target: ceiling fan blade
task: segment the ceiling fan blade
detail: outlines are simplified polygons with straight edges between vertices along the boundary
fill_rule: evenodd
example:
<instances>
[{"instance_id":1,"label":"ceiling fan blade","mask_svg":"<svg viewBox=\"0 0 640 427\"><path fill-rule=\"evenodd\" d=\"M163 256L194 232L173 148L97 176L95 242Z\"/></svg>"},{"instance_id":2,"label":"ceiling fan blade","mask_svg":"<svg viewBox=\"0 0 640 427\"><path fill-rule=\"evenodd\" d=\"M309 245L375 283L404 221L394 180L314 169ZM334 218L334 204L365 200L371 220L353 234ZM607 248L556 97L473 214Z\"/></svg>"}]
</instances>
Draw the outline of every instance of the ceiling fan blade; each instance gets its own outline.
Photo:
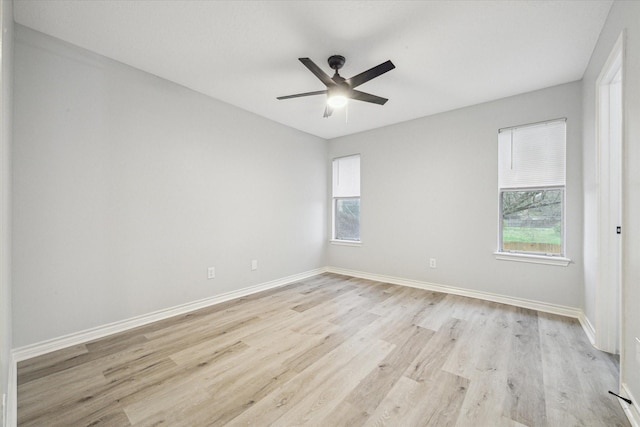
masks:
<instances>
[{"instance_id":1,"label":"ceiling fan blade","mask_svg":"<svg viewBox=\"0 0 640 427\"><path fill-rule=\"evenodd\" d=\"M345 81L351 86L349 87L354 88L366 82L387 72L395 68L395 65L389 60L381 64L348 79Z\"/></svg>"},{"instance_id":2,"label":"ceiling fan blade","mask_svg":"<svg viewBox=\"0 0 640 427\"><path fill-rule=\"evenodd\" d=\"M366 93L356 90L351 90L350 98L361 101L378 104L383 106L388 100L387 98L383 98L378 96Z\"/></svg>"},{"instance_id":3,"label":"ceiling fan blade","mask_svg":"<svg viewBox=\"0 0 640 427\"><path fill-rule=\"evenodd\" d=\"M328 87L335 86L336 83L332 80L330 76L323 71L309 58L299 58L300 63L301 62L317 77Z\"/></svg>"},{"instance_id":4,"label":"ceiling fan blade","mask_svg":"<svg viewBox=\"0 0 640 427\"><path fill-rule=\"evenodd\" d=\"M284 96L277 97L278 100L288 99L302 97L316 95L327 94L327 90L323 90L325 91L318 91L303 93L296 94Z\"/></svg>"},{"instance_id":5,"label":"ceiling fan blade","mask_svg":"<svg viewBox=\"0 0 640 427\"><path fill-rule=\"evenodd\" d=\"M323 116L325 118L327 118L331 116L333 111L333 108L328 105L326 105Z\"/></svg>"}]
</instances>

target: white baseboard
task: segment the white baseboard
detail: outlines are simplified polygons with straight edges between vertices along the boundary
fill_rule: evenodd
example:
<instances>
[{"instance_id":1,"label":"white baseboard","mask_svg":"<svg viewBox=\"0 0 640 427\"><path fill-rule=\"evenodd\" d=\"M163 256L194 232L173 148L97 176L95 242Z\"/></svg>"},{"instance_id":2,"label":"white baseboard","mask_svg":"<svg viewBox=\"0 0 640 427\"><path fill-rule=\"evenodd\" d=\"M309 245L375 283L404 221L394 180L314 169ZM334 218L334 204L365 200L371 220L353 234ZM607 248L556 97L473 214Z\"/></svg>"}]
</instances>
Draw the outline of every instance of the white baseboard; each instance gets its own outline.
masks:
<instances>
[{"instance_id":1,"label":"white baseboard","mask_svg":"<svg viewBox=\"0 0 640 427\"><path fill-rule=\"evenodd\" d=\"M15 359L12 355L9 356L8 389L4 417L5 427L15 427L17 424L17 363Z\"/></svg>"},{"instance_id":2,"label":"white baseboard","mask_svg":"<svg viewBox=\"0 0 640 427\"><path fill-rule=\"evenodd\" d=\"M628 387L625 383L622 383L620 389L620 394L625 397L631 400L633 404L628 404L621 399L618 399L622 408L626 415L629 420L632 427L640 427L640 412L638 409L638 402L631 393Z\"/></svg>"},{"instance_id":3,"label":"white baseboard","mask_svg":"<svg viewBox=\"0 0 640 427\"><path fill-rule=\"evenodd\" d=\"M618 399L626 415L629 420L632 427L640 427L640 411L638 410L638 406L639 402L633 397L628 387L625 383L621 383L621 395L631 400L634 403L630 405L620 399Z\"/></svg>"},{"instance_id":4,"label":"white baseboard","mask_svg":"<svg viewBox=\"0 0 640 427\"><path fill-rule=\"evenodd\" d=\"M594 342L594 332L593 328L581 309L553 304L460 288L439 284L358 271L329 266L305 272L219 295L116 322L14 349L12 353L15 363L44 354L97 339L171 317L193 311L244 296L285 285L323 273L328 272L354 277L463 296L516 306L574 318L578 319L590 340Z\"/></svg>"},{"instance_id":5,"label":"white baseboard","mask_svg":"<svg viewBox=\"0 0 640 427\"><path fill-rule=\"evenodd\" d=\"M595 333L595 329L589 320L584 313L585 312L581 312L580 316L578 319L585 333L593 346L597 348L596 344Z\"/></svg>"},{"instance_id":6,"label":"white baseboard","mask_svg":"<svg viewBox=\"0 0 640 427\"><path fill-rule=\"evenodd\" d=\"M290 276L207 298L123 320L56 338L14 349L13 356L15 362L26 360L37 356L68 347L84 343L116 333L121 332L157 321L179 315L262 291L279 287L326 272L324 267Z\"/></svg>"},{"instance_id":7,"label":"white baseboard","mask_svg":"<svg viewBox=\"0 0 640 427\"><path fill-rule=\"evenodd\" d=\"M369 273L334 267L327 267L326 271L328 272L382 282L434 291L468 297L510 305L578 319L584 317L582 309L531 300L472 290L410 279L406 279L383 275Z\"/></svg>"}]
</instances>

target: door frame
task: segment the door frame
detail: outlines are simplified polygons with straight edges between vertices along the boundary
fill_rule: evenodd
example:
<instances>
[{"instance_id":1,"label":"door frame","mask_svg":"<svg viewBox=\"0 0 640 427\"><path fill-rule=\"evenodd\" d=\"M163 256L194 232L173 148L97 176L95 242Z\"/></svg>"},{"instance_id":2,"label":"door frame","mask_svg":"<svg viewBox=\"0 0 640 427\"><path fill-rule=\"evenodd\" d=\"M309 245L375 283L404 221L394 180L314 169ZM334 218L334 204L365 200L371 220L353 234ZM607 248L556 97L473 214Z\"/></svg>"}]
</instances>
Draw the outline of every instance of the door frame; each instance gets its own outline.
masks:
<instances>
[{"instance_id":1,"label":"door frame","mask_svg":"<svg viewBox=\"0 0 640 427\"><path fill-rule=\"evenodd\" d=\"M616 42L596 81L596 125L598 181L597 248L598 254L595 308L595 342L599 349L616 354L621 352L621 339L623 327L621 310L623 274L622 264L623 256L622 252L624 235L623 200L623 192L624 103L623 97L624 75L624 32L622 32ZM619 128L612 128L610 99L612 86L617 83L615 78L620 74L620 107ZM622 226L622 234L616 235L616 226ZM619 253L618 259L611 259L610 253ZM618 212L611 208L612 202L618 204ZM619 194L611 194L612 186L614 191Z\"/></svg>"}]
</instances>

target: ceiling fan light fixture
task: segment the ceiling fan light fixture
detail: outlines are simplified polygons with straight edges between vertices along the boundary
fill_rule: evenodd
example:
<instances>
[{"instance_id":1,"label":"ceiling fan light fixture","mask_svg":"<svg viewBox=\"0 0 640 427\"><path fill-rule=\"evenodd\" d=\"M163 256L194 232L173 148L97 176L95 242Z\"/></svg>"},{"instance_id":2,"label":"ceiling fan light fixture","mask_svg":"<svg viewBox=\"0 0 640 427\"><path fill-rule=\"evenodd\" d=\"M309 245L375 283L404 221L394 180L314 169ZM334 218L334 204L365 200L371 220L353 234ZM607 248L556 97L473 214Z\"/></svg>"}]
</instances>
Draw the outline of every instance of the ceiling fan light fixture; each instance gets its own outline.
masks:
<instances>
[{"instance_id":1,"label":"ceiling fan light fixture","mask_svg":"<svg viewBox=\"0 0 640 427\"><path fill-rule=\"evenodd\" d=\"M344 107L347 103L347 97L341 94L333 94L328 97L327 102L328 105L333 108L340 108Z\"/></svg>"},{"instance_id":2,"label":"ceiling fan light fixture","mask_svg":"<svg viewBox=\"0 0 640 427\"><path fill-rule=\"evenodd\" d=\"M349 91L348 88L342 85L337 85L333 87L327 89L327 105L332 108L340 108L344 107L347 103L349 95Z\"/></svg>"}]
</instances>

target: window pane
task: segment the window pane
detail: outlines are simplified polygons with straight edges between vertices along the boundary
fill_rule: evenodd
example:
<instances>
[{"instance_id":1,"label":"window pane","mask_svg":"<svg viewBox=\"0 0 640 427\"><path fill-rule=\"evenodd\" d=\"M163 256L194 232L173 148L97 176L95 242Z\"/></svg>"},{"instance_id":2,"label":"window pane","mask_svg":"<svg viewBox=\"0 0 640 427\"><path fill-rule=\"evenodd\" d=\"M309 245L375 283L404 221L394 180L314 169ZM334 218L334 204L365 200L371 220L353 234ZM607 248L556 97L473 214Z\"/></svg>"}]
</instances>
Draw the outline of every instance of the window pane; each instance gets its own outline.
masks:
<instances>
[{"instance_id":1,"label":"window pane","mask_svg":"<svg viewBox=\"0 0 640 427\"><path fill-rule=\"evenodd\" d=\"M563 189L551 189L549 190L512 191L503 191L501 195L502 217L502 251L508 251L524 252L544 254L562 255L562 223Z\"/></svg>"},{"instance_id":2,"label":"window pane","mask_svg":"<svg viewBox=\"0 0 640 427\"><path fill-rule=\"evenodd\" d=\"M360 221L360 198L343 198L341 199L335 199L335 239L340 240L350 240L359 241L360 239L359 227Z\"/></svg>"}]
</instances>

